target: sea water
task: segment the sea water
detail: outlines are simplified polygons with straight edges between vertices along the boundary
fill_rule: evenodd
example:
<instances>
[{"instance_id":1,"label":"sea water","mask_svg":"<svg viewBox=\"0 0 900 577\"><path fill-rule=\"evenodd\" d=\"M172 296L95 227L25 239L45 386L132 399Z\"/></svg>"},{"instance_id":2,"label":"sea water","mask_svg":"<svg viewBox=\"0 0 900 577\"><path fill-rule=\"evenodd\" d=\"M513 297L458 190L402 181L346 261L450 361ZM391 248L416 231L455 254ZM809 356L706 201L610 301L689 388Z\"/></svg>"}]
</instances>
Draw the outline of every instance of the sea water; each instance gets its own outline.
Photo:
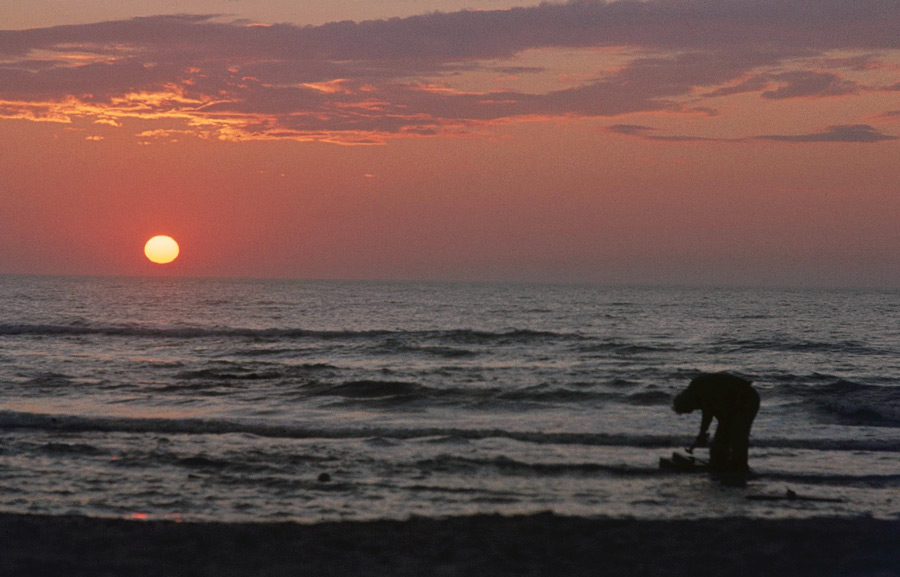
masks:
<instances>
[{"instance_id":1,"label":"sea water","mask_svg":"<svg viewBox=\"0 0 900 577\"><path fill-rule=\"evenodd\" d=\"M900 291L667 288L494 284L2 276L0 280L0 511L216 521L329 520L547 511L569 515L649 518L857 516L900 518ZM725 370L752 379L763 401L751 435L750 464L756 476L743 486L727 486L704 474L679 474L659 470L659 459L689 444L699 429L700 414L677 416L670 410L671 398L700 372ZM788 492L829 501L755 500Z\"/></svg>"}]
</instances>

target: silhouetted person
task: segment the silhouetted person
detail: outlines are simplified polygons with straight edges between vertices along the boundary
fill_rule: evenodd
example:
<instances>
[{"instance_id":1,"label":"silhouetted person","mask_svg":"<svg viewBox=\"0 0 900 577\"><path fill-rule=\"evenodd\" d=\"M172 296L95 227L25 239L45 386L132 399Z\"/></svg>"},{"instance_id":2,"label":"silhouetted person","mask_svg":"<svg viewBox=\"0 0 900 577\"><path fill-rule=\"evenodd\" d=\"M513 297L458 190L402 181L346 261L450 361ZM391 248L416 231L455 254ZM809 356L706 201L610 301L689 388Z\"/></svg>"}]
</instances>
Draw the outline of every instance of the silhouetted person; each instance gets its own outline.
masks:
<instances>
[{"instance_id":1,"label":"silhouetted person","mask_svg":"<svg viewBox=\"0 0 900 577\"><path fill-rule=\"evenodd\" d=\"M714 417L717 421L717 427L710 451L710 469L725 472L748 472L748 446L751 427L760 405L759 395L753 388L750 381L727 373L705 373L692 380L687 388L676 396L673 401L673 410L679 414L689 413L698 409L702 411L702 419L699 433L692 447L705 446L708 438L708 429Z\"/></svg>"}]
</instances>

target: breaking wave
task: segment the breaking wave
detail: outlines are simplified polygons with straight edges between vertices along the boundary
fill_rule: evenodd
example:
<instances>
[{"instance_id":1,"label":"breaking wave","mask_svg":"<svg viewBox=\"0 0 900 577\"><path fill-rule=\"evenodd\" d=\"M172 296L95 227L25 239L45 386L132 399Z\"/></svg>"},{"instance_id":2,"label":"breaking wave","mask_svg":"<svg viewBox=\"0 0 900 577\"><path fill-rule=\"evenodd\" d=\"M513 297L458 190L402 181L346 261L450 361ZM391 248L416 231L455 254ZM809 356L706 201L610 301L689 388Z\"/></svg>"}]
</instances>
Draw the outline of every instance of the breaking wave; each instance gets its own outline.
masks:
<instances>
[{"instance_id":1,"label":"breaking wave","mask_svg":"<svg viewBox=\"0 0 900 577\"><path fill-rule=\"evenodd\" d=\"M85 432L204 435L247 434L270 438L297 439L368 439L373 438L406 440L413 439L442 439L473 440L501 438L539 445L546 444L648 448L677 448L685 445L690 440L669 435L519 431L494 428L420 427L342 427L326 428L310 426L208 419L185 419L90 417L23 412L6 410L0 412L0 430L31 429L61 432ZM900 439L764 439L754 439L752 446L762 448L791 448L828 451L900 452Z\"/></svg>"},{"instance_id":2,"label":"breaking wave","mask_svg":"<svg viewBox=\"0 0 900 577\"><path fill-rule=\"evenodd\" d=\"M782 392L798 397L815 410L844 424L860 426L891 427L900 427L900 388L895 385L880 385L860 383L833 377L819 375L817 384L789 384L782 387Z\"/></svg>"}]
</instances>

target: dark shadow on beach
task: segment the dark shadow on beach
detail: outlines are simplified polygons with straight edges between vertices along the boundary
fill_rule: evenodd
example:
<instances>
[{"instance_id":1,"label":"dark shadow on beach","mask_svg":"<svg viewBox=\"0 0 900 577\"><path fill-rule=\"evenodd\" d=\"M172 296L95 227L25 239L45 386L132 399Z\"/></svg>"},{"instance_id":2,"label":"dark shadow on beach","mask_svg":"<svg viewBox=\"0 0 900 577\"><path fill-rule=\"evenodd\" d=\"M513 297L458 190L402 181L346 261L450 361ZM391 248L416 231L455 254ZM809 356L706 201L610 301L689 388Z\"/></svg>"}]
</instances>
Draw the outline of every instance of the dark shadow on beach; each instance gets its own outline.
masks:
<instances>
[{"instance_id":1,"label":"dark shadow on beach","mask_svg":"<svg viewBox=\"0 0 900 577\"><path fill-rule=\"evenodd\" d=\"M481 515L443 519L414 518L409 520L310 524L276 523L230 524L123 520L0 514L0 576L185 576L381 576L578 576L582 575L673 576L887 576L900 574L900 521L857 519L758 520L740 519L653 521L571 518L546 513L526 516Z\"/></svg>"}]
</instances>

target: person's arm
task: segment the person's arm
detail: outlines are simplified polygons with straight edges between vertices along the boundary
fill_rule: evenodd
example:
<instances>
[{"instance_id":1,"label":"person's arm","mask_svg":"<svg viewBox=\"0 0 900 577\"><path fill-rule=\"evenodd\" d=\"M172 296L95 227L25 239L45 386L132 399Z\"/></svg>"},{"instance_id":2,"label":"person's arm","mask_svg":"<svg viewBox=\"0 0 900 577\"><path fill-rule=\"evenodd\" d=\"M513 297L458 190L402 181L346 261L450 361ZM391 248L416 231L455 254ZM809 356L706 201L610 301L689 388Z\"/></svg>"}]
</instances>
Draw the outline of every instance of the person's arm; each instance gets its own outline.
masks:
<instances>
[{"instance_id":1,"label":"person's arm","mask_svg":"<svg viewBox=\"0 0 900 577\"><path fill-rule=\"evenodd\" d=\"M702 413L702 418L699 433L694 443L694 447L703 447L707 445L708 437L708 432L713 416L711 411L703 410Z\"/></svg>"}]
</instances>

